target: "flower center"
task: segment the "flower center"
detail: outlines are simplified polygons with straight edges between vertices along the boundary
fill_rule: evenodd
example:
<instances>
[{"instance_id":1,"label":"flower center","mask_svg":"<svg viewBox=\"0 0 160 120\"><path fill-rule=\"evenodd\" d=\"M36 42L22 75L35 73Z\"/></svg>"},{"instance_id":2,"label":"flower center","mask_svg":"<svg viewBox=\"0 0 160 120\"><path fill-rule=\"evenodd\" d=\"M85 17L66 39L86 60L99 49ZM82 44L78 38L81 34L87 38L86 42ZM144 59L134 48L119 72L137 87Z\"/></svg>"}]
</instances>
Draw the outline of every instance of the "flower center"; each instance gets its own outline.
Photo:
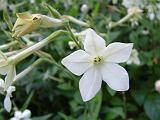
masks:
<instances>
[{"instance_id":1,"label":"flower center","mask_svg":"<svg viewBox=\"0 0 160 120\"><path fill-rule=\"evenodd\" d=\"M97 64L98 63L102 62L103 58L102 56L98 56L94 58L93 61L93 62Z\"/></svg>"}]
</instances>

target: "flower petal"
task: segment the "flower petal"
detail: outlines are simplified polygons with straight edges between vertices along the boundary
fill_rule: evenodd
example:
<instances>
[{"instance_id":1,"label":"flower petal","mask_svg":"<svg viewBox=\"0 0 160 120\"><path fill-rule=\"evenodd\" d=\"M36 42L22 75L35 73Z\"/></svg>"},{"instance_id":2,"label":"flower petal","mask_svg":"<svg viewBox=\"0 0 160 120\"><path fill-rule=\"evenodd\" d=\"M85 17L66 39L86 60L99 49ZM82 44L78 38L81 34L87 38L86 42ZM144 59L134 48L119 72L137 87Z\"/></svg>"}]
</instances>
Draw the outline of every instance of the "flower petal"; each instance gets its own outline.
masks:
<instances>
[{"instance_id":1,"label":"flower petal","mask_svg":"<svg viewBox=\"0 0 160 120\"><path fill-rule=\"evenodd\" d=\"M112 43L107 46L104 52L105 61L110 62L114 62L119 63L124 62L128 60L131 53L131 52L133 45L132 43L128 43L127 45L126 43L114 42L116 43Z\"/></svg>"},{"instance_id":2,"label":"flower petal","mask_svg":"<svg viewBox=\"0 0 160 120\"><path fill-rule=\"evenodd\" d=\"M31 111L29 110L25 110L22 114L22 118L27 119L29 119L31 116Z\"/></svg>"},{"instance_id":3,"label":"flower petal","mask_svg":"<svg viewBox=\"0 0 160 120\"><path fill-rule=\"evenodd\" d=\"M8 113L9 111L10 113L11 107L11 101L9 96L7 94L4 100L4 107Z\"/></svg>"},{"instance_id":4,"label":"flower petal","mask_svg":"<svg viewBox=\"0 0 160 120\"><path fill-rule=\"evenodd\" d=\"M4 90L6 90L10 87L8 86L11 86L12 83L16 76L16 70L14 65L11 65L9 70L5 78L5 83Z\"/></svg>"},{"instance_id":5,"label":"flower petal","mask_svg":"<svg viewBox=\"0 0 160 120\"><path fill-rule=\"evenodd\" d=\"M10 66L8 65L6 66L0 67L0 74L2 75L6 75L10 69Z\"/></svg>"},{"instance_id":6,"label":"flower petal","mask_svg":"<svg viewBox=\"0 0 160 120\"><path fill-rule=\"evenodd\" d=\"M84 44L84 48L86 52L92 55L99 55L103 49L104 50L106 47L105 40L101 37L98 35L97 35L95 31L91 29L87 29L86 38L85 36Z\"/></svg>"},{"instance_id":7,"label":"flower petal","mask_svg":"<svg viewBox=\"0 0 160 120\"><path fill-rule=\"evenodd\" d=\"M76 75L81 75L91 66L90 57L85 51L81 50L78 50L74 52L66 57L61 61L63 65L67 68L73 73Z\"/></svg>"},{"instance_id":8,"label":"flower petal","mask_svg":"<svg viewBox=\"0 0 160 120\"><path fill-rule=\"evenodd\" d=\"M124 68L117 64L113 63L104 63L102 67L101 65L101 72L103 80L109 85L109 87L113 89L113 90L120 91L125 91L129 89L129 77L127 72Z\"/></svg>"},{"instance_id":9,"label":"flower petal","mask_svg":"<svg viewBox=\"0 0 160 120\"><path fill-rule=\"evenodd\" d=\"M24 12L22 13L18 13L16 14L18 18L25 19L32 19L33 17L31 16L33 15L28 12Z\"/></svg>"},{"instance_id":10,"label":"flower petal","mask_svg":"<svg viewBox=\"0 0 160 120\"><path fill-rule=\"evenodd\" d=\"M90 69L86 71L80 80L79 85L80 92L82 97L83 101L88 101L94 97L100 89L101 88L102 80L100 72L94 68L90 68Z\"/></svg>"}]
</instances>

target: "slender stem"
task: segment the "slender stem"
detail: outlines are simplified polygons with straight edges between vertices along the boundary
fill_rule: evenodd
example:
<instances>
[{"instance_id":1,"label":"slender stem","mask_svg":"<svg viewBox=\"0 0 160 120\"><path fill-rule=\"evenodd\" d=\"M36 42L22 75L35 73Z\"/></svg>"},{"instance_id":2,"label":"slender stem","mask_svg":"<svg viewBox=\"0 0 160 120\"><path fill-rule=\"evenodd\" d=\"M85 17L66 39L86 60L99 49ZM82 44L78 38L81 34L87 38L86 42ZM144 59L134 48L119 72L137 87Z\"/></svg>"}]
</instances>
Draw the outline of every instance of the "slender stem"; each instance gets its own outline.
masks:
<instances>
[{"instance_id":1,"label":"slender stem","mask_svg":"<svg viewBox=\"0 0 160 120\"><path fill-rule=\"evenodd\" d=\"M87 23L79 20L71 16L65 15L63 15L62 18L67 19L72 22L81 26L88 27L89 27L91 26Z\"/></svg>"},{"instance_id":2,"label":"slender stem","mask_svg":"<svg viewBox=\"0 0 160 120\"><path fill-rule=\"evenodd\" d=\"M66 25L66 29L69 31L71 39L75 42L79 49L81 49L81 47L78 42L78 40L75 36L71 30L69 23Z\"/></svg>"},{"instance_id":3,"label":"slender stem","mask_svg":"<svg viewBox=\"0 0 160 120\"><path fill-rule=\"evenodd\" d=\"M10 47L15 45L18 44L18 41L13 41L7 44L2 45L0 46L0 50L4 50L10 48Z\"/></svg>"},{"instance_id":4,"label":"slender stem","mask_svg":"<svg viewBox=\"0 0 160 120\"><path fill-rule=\"evenodd\" d=\"M122 92L123 101L123 105L124 115L124 120L127 120L127 107L126 96L125 92Z\"/></svg>"},{"instance_id":5,"label":"slender stem","mask_svg":"<svg viewBox=\"0 0 160 120\"><path fill-rule=\"evenodd\" d=\"M13 84L18 81L25 76L32 70L33 70L34 67L42 63L42 61L43 63L45 59L40 58L37 60L32 64L20 73L16 76L16 78L13 82Z\"/></svg>"},{"instance_id":6,"label":"slender stem","mask_svg":"<svg viewBox=\"0 0 160 120\"><path fill-rule=\"evenodd\" d=\"M110 30L111 29L120 25L127 21L129 20L127 19L129 19L135 14L133 13L129 14L128 14L117 22L111 22L109 25Z\"/></svg>"},{"instance_id":7,"label":"slender stem","mask_svg":"<svg viewBox=\"0 0 160 120\"><path fill-rule=\"evenodd\" d=\"M50 60L46 59L48 62L55 65L63 71L68 75L76 82L76 79L74 75L63 67L63 66L57 63L54 59ZM75 84L76 86L76 83Z\"/></svg>"},{"instance_id":8,"label":"slender stem","mask_svg":"<svg viewBox=\"0 0 160 120\"><path fill-rule=\"evenodd\" d=\"M60 31L57 31L53 33L49 36L43 40L27 48L23 51L15 55L8 58L8 62L12 64L16 64L29 56L35 52L35 51L40 49L46 45L50 42L52 41L57 37L63 34L66 34L67 32L63 30L58 30Z\"/></svg>"},{"instance_id":9,"label":"slender stem","mask_svg":"<svg viewBox=\"0 0 160 120\"><path fill-rule=\"evenodd\" d=\"M61 83L64 82L60 79L53 76L49 76L48 78L57 82Z\"/></svg>"}]
</instances>

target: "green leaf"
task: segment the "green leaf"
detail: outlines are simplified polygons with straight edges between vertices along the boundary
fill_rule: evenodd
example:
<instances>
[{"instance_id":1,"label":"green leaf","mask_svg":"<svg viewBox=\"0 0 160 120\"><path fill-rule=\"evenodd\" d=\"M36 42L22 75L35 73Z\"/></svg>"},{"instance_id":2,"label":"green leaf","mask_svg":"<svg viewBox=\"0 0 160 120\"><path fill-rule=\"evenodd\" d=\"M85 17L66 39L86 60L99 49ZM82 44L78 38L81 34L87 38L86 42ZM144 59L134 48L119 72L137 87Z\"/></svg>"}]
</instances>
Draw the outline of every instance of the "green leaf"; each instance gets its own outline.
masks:
<instances>
[{"instance_id":1,"label":"green leaf","mask_svg":"<svg viewBox=\"0 0 160 120\"><path fill-rule=\"evenodd\" d=\"M160 120L160 95L156 93L153 93L149 95L146 100L144 104L144 106L145 112L151 120Z\"/></svg>"},{"instance_id":2,"label":"green leaf","mask_svg":"<svg viewBox=\"0 0 160 120\"><path fill-rule=\"evenodd\" d=\"M101 107L102 101L102 91L100 91L96 96L96 97L87 103L88 109L88 113L85 113L84 116L85 120L97 120L98 118L99 112ZM87 109L86 107L85 109Z\"/></svg>"},{"instance_id":3,"label":"green leaf","mask_svg":"<svg viewBox=\"0 0 160 120\"><path fill-rule=\"evenodd\" d=\"M106 115L105 120L115 120L117 117L122 116L120 117L124 119L125 115L124 116L123 108L121 107L115 107L113 108L109 108L109 109Z\"/></svg>"},{"instance_id":4,"label":"green leaf","mask_svg":"<svg viewBox=\"0 0 160 120\"><path fill-rule=\"evenodd\" d=\"M9 29L11 30L9 31L12 31L13 25L11 21L10 17L7 11L3 11L3 18L7 24Z\"/></svg>"},{"instance_id":5,"label":"green leaf","mask_svg":"<svg viewBox=\"0 0 160 120\"><path fill-rule=\"evenodd\" d=\"M112 89L108 86L107 85L107 89L110 95L113 96L116 94L116 91Z\"/></svg>"},{"instance_id":6,"label":"green leaf","mask_svg":"<svg viewBox=\"0 0 160 120\"><path fill-rule=\"evenodd\" d=\"M33 117L32 120L49 120L49 118L53 115L51 114L46 114L48 115L44 115L39 117Z\"/></svg>"},{"instance_id":7,"label":"green leaf","mask_svg":"<svg viewBox=\"0 0 160 120\"><path fill-rule=\"evenodd\" d=\"M61 117L65 120L75 120L75 119L62 113L60 112L58 113L60 117Z\"/></svg>"},{"instance_id":8,"label":"green leaf","mask_svg":"<svg viewBox=\"0 0 160 120\"><path fill-rule=\"evenodd\" d=\"M57 18L61 18L61 16L59 12L51 6L47 4L46 5L46 6L49 11L53 17Z\"/></svg>"}]
</instances>

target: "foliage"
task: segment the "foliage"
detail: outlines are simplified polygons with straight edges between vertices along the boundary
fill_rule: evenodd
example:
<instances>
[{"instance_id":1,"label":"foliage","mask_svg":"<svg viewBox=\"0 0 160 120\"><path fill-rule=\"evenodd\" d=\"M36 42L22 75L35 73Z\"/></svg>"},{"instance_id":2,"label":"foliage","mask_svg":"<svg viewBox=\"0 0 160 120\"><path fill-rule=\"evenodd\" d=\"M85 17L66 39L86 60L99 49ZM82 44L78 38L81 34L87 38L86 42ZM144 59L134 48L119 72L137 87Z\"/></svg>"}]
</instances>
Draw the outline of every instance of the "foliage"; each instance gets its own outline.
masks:
<instances>
[{"instance_id":1,"label":"foliage","mask_svg":"<svg viewBox=\"0 0 160 120\"><path fill-rule=\"evenodd\" d=\"M139 20L139 25L135 27L131 27L129 20L121 26L111 29L107 28L110 21L117 21L126 15L127 11L122 4L121 0L115 4L110 0L90 0L86 1L82 0L73 0L75 1L67 0L37 0L33 3L29 2L31 1L24 1L23 4L16 7L14 9L8 8L7 13L0 11L0 44L4 44L15 40L11 36L12 23L14 23L16 19L16 13L27 11L34 13L38 13L51 16L49 9L46 7L46 3L57 10L60 14L72 16L91 24L91 25L98 33L102 34L107 43L107 44L118 41L119 42L129 43L130 42L134 43L134 47L139 53L141 64L139 65L130 64L132 65L123 64L129 74L130 80L130 89L124 93L120 92L116 92L112 90L104 83L101 91L97 94L95 98L88 102L83 102L78 88L79 77L72 74L64 68L55 64L45 62L37 66L26 76L16 83L16 93L13 93L13 97L12 101L15 110L20 109L18 110L30 109L32 112L33 120L120 120L124 119L147 120L160 120L160 94L155 91L154 84L156 80L160 79L160 24L159 20L152 21L147 18L145 12L142 15L142 19ZM67 36L62 36L43 48L42 50L48 53L61 65L61 60L70 53L74 51L76 48L72 50L69 48L68 43L71 39ZM64 27L60 28L39 29L33 32L39 34L41 36L32 38L32 41L37 42L46 37L58 29L65 29ZM17 67L17 74L29 65L38 58L35 56L31 56L21 62ZM0 102L0 120L12 118L14 111L9 114L3 108L3 102ZM89 10L86 14L80 11L80 6L85 3L89 6ZM70 23L71 27L79 32L87 28ZM17 5L23 1L20 0L8 0L9 5ZM13 46L7 50L3 52L11 51L17 47ZM150 32L146 35L142 33L146 30ZM0 96L0 100L3 101L4 96ZM25 42L21 37L20 40Z\"/></svg>"}]
</instances>

